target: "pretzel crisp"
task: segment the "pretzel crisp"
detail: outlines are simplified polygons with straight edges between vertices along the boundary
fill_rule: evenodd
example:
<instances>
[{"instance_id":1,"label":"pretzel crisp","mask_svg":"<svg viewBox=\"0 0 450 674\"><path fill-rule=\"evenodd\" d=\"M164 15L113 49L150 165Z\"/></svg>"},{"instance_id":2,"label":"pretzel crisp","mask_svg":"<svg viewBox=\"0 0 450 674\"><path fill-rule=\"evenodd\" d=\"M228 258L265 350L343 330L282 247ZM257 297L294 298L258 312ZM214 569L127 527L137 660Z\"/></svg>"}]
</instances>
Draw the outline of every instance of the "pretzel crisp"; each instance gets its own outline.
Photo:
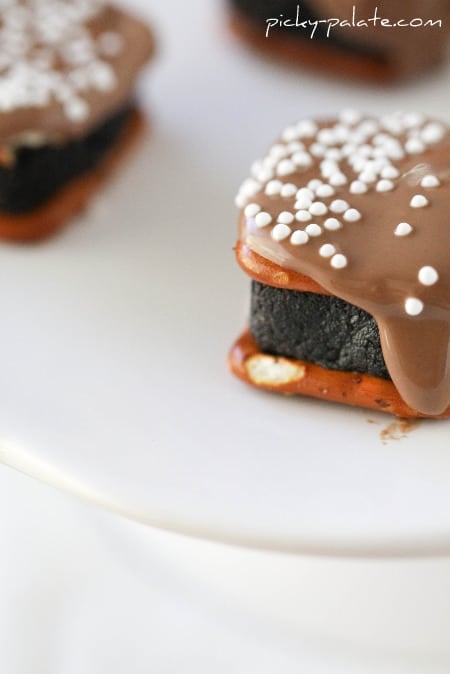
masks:
<instances>
[{"instance_id":1,"label":"pretzel crisp","mask_svg":"<svg viewBox=\"0 0 450 674\"><path fill-rule=\"evenodd\" d=\"M267 354L261 351L249 332L245 331L231 348L228 360L230 370L241 380L258 388L288 395L302 395L388 413L401 418L424 418L428 416L419 413L407 405L401 398L397 390L391 381L359 373L330 370L308 362ZM443 414L432 418L444 418L450 416L450 408Z\"/></svg>"}]
</instances>

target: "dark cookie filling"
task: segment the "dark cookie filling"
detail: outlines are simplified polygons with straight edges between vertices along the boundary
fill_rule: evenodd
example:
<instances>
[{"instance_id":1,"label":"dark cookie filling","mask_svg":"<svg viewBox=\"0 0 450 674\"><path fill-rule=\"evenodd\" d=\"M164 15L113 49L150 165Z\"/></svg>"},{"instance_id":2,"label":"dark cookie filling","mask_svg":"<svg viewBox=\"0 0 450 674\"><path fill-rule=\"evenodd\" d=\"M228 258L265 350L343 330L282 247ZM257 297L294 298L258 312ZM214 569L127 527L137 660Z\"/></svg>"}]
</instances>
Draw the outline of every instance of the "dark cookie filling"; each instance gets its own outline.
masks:
<instances>
[{"instance_id":1,"label":"dark cookie filling","mask_svg":"<svg viewBox=\"0 0 450 674\"><path fill-rule=\"evenodd\" d=\"M295 23L297 12L297 6L300 6L299 22L315 22L320 20L314 12L311 6L312 2L299 2L295 0L231 0L232 7L243 15L260 24L263 32L266 28L268 18L280 19L281 14L284 19L290 19ZM327 23L317 23L313 39L341 49L374 58L381 62L385 60L381 54L375 50L361 44L354 44L340 36L333 30L327 35L328 27ZM274 26L271 31L284 32L289 38L310 39L313 26L308 24L307 28L291 26Z\"/></svg>"},{"instance_id":2,"label":"dark cookie filling","mask_svg":"<svg viewBox=\"0 0 450 674\"><path fill-rule=\"evenodd\" d=\"M378 327L374 318L364 311L336 297L276 288L254 281L252 285L250 331L262 351L271 354L312 362L328 369L346 371L355 371L386 379L390 379L382 354Z\"/></svg>"},{"instance_id":3,"label":"dark cookie filling","mask_svg":"<svg viewBox=\"0 0 450 674\"><path fill-rule=\"evenodd\" d=\"M60 145L45 145L37 148L21 147L16 149L14 162L7 166L0 166L0 210L14 214L25 213L31 211L39 206L70 181L94 169L114 145L129 120L133 107L130 103L126 105L86 136Z\"/></svg>"}]
</instances>

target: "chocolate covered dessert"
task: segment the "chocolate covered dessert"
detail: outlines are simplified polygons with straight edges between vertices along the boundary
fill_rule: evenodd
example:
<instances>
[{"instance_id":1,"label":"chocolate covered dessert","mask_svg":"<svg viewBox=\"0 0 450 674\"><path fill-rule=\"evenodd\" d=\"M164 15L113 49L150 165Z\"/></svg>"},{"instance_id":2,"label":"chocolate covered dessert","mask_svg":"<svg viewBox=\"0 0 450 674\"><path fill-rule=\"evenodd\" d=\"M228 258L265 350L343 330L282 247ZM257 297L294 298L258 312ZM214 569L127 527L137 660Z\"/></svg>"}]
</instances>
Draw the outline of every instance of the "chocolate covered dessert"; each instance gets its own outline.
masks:
<instances>
[{"instance_id":1,"label":"chocolate covered dessert","mask_svg":"<svg viewBox=\"0 0 450 674\"><path fill-rule=\"evenodd\" d=\"M134 99L134 85L140 70L152 55L154 48L153 36L142 22L119 9L100 0L11 0L0 7L0 238L23 241L42 238L55 231L84 206L138 136L144 125Z\"/></svg>"},{"instance_id":2,"label":"chocolate covered dessert","mask_svg":"<svg viewBox=\"0 0 450 674\"><path fill-rule=\"evenodd\" d=\"M305 0L300 2L294 0L229 0L231 11L231 25L234 32L247 43L271 58L278 58L289 63L320 68L345 77L352 76L365 79L385 81L401 79L416 74L444 61L449 44L448 23L450 16L450 0L357 0Z\"/></svg>"},{"instance_id":3,"label":"chocolate covered dessert","mask_svg":"<svg viewBox=\"0 0 450 674\"><path fill-rule=\"evenodd\" d=\"M347 109L334 121L303 120L286 128L264 158L253 163L252 176L241 185L236 202L241 211L236 256L241 267L253 279L249 330L237 341L230 354L230 367L239 377L256 386L286 393L297 393L389 412L402 417L441 417L450 415L450 130L446 124L417 113L393 113L375 119Z\"/></svg>"}]
</instances>

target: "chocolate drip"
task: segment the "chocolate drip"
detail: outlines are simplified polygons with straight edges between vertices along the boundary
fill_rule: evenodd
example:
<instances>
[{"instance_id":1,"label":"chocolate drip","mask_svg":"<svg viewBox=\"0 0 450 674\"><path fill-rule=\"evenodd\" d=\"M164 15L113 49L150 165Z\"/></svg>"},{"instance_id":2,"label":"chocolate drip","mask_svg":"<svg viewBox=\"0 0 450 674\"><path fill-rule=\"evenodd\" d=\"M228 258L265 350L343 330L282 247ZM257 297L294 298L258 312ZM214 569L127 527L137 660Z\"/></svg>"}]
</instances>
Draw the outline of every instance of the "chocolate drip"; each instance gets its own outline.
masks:
<instances>
[{"instance_id":1,"label":"chocolate drip","mask_svg":"<svg viewBox=\"0 0 450 674\"><path fill-rule=\"evenodd\" d=\"M450 377L450 330L448 320L423 320L411 321L399 316L386 318L378 317L382 348L389 372L404 400L414 408L425 414L433 415L443 413L449 405Z\"/></svg>"}]
</instances>

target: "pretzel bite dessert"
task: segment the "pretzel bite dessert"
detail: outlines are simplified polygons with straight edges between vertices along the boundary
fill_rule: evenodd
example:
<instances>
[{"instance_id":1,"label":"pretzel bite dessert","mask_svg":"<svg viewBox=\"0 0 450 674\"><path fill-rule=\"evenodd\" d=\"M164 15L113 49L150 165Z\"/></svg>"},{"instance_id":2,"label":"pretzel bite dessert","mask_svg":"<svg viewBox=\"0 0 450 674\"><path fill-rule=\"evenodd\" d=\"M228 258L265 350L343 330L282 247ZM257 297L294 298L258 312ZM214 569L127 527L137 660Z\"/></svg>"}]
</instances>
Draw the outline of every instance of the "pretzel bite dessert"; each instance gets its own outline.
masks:
<instances>
[{"instance_id":1,"label":"pretzel bite dessert","mask_svg":"<svg viewBox=\"0 0 450 674\"><path fill-rule=\"evenodd\" d=\"M280 59L292 65L315 67L340 75L378 81L392 81L414 75L444 61L446 57L449 38L446 28L450 15L450 0L367 0L303 0L279 0L267 2L263 0L229 0L232 31L248 44L267 56Z\"/></svg>"},{"instance_id":2,"label":"pretzel bite dessert","mask_svg":"<svg viewBox=\"0 0 450 674\"><path fill-rule=\"evenodd\" d=\"M82 209L138 135L144 123L134 101L134 84L139 71L152 55L154 46L152 35L143 23L117 8L98 0L11 0L0 5L0 238L22 241L39 239L47 236L65 224L69 217Z\"/></svg>"},{"instance_id":3,"label":"pretzel bite dessert","mask_svg":"<svg viewBox=\"0 0 450 674\"><path fill-rule=\"evenodd\" d=\"M236 252L239 265L253 279L249 328L230 351L229 364L235 375L255 386L285 393L296 393L388 412L401 417L444 417L450 414L450 135L449 125L416 113L400 112L379 117L366 117L353 110L344 110L337 119L324 121L303 120L286 128L264 158L253 163L252 176L241 185L236 202L241 211Z\"/></svg>"}]
</instances>

